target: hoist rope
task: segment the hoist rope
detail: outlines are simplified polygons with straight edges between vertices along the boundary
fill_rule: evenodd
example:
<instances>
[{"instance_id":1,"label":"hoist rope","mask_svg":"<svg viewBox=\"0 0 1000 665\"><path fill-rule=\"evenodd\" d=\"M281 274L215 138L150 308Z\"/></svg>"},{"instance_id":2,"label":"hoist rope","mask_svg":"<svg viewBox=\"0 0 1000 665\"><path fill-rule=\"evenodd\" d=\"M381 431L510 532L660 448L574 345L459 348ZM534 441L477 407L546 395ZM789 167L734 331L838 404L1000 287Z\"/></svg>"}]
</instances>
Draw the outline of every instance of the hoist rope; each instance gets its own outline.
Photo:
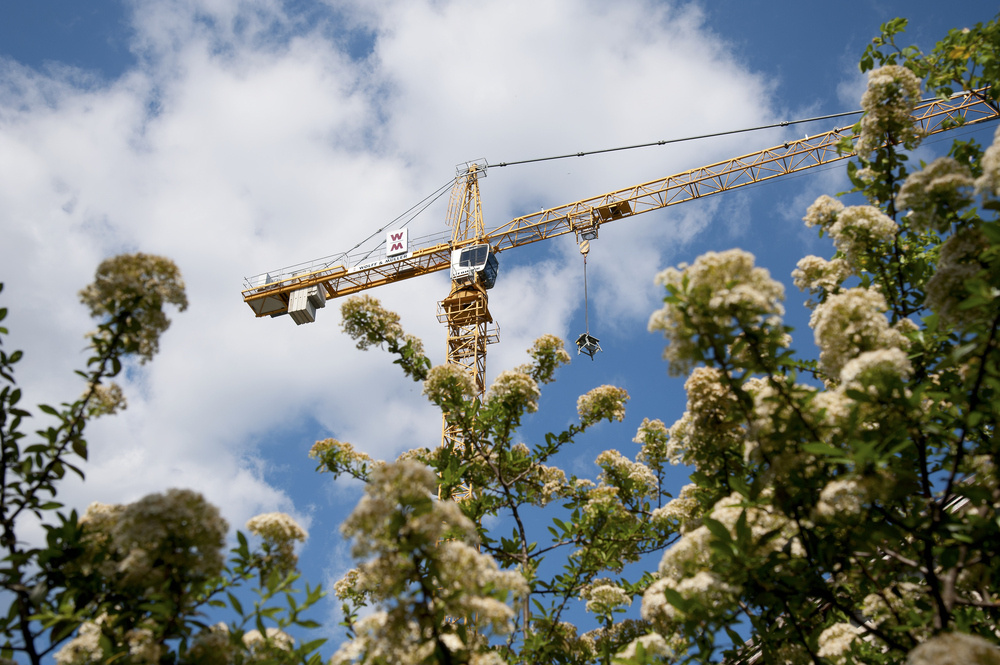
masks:
<instances>
[{"instance_id":1,"label":"hoist rope","mask_svg":"<svg viewBox=\"0 0 1000 665\"><path fill-rule=\"evenodd\" d=\"M490 164L490 166L500 167L556 160L629 150L641 148L651 147L724 136L775 128L854 115L862 113L861 110L853 111L788 121L748 128L718 132L681 138L662 140L647 143L593 150L553 156Z\"/></svg>"}]
</instances>

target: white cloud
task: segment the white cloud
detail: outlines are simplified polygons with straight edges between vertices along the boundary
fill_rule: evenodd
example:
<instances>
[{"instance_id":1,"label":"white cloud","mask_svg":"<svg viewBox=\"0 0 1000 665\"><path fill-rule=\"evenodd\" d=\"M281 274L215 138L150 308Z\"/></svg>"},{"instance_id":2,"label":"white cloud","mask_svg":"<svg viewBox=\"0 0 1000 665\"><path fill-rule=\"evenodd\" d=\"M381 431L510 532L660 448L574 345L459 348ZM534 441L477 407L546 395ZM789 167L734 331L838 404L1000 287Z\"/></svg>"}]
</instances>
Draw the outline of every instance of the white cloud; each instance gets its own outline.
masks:
<instances>
[{"instance_id":1,"label":"white cloud","mask_svg":"<svg viewBox=\"0 0 1000 665\"><path fill-rule=\"evenodd\" d=\"M441 2L398 0L336 8L375 31L374 50L366 59L351 59L322 25L313 30L287 15L279 1L161 1L133 4L133 46L139 65L111 82L68 70L44 75L6 61L0 70L0 257L7 286L0 301L10 309L11 347L28 351L22 378L35 402L69 400L82 389L70 370L84 365L82 334L91 327L75 297L103 256L129 249L174 257L185 275L191 304L163 337L160 356L125 382L131 408L122 417L94 423L87 484L66 495L77 504L132 500L148 492L183 485L204 491L237 526L256 511L295 508L288 489L271 485L261 461L306 453L309 441L288 451L260 436L308 419L379 457L438 441L440 418L383 353L358 351L339 329L338 302L330 302L315 325L296 327L287 319L255 321L238 294L244 276L347 249L450 178L455 164L468 159L512 160L664 139L759 124L770 119L767 81L733 60L694 10L663 2ZM738 138L491 171L483 184L484 208L491 228L527 212L600 194L752 150L753 139ZM719 204L706 202L650 214L603 228L591 252L590 303L610 321L643 325L656 300L652 275L707 224ZM500 283L490 297L504 340L490 351L491 373L524 361L524 350L545 331L576 338L570 319L582 306L582 264L573 242L566 238L533 250L504 252ZM401 314L405 328L423 338L434 360L443 360L444 332L435 317L435 303L447 294L447 279L441 275L401 283L374 294ZM414 236L443 230L443 203L436 218L416 221Z\"/></svg>"}]
</instances>

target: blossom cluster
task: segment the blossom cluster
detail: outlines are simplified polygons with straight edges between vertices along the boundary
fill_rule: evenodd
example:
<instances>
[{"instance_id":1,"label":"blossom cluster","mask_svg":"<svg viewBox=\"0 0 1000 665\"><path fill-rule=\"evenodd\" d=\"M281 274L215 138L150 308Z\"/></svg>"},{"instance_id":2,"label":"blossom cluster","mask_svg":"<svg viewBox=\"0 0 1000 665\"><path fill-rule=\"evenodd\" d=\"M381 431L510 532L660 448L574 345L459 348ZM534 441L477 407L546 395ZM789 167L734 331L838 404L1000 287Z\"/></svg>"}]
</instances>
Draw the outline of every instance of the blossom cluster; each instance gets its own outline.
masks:
<instances>
[{"instance_id":1,"label":"blossom cluster","mask_svg":"<svg viewBox=\"0 0 1000 665\"><path fill-rule=\"evenodd\" d=\"M632 598L624 589L608 580L598 580L582 589L581 598L586 601L586 611L601 615L611 615L615 609L631 606Z\"/></svg>"},{"instance_id":2,"label":"blossom cluster","mask_svg":"<svg viewBox=\"0 0 1000 665\"><path fill-rule=\"evenodd\" d=\"M636 436L633 438L633 442L641 445L641 451L636 455L637 460L650 465L655 468L659 468L668 460L667 445L669 430L663 422L657 419L644 418L637 430Z\"/></svg>"},{"instance_id":3,"label":"blossom cluster","mask_svg":"<svg viewBox=\"0 0 1000 665\"><path fill-rule=\"evenodd\" d=\"M659 485L658 479L651 469L643 463L631 461L616 450L605 450L596 459L596 464L603 469L599 479L606 484L614 486L631 496L645 496L655 492Z\"/></svg>"},{"instance_id":4,"label":"blossom cluster","mask_svg":"<svg viewBox=\"0 0 1000 665\"><path fill-rule=\"evenodd\" d=\"M822 231L827 232L837 220L838 216L845 206L840 200L826 195L821 195L808 207L807 212L803 220L807 226L812 227L818 226Z\"/></svg>"},{"instance_id":5,"label":"blossom cluster","mask_svg":"<svg viewBox=\"0 0 1000 665\"><path fill-rule=\"evenodd\" d=\"M875 206L862 205L846 207L838 214L836 220L828 231L838 249L844 254L849 265L857 270L862 265L866 253L879 250L880 244L892 241L900 229L895 221Z\"/></svg>"},{"instance_id":6,"label":"blossom cluster","mask_svg":"<svg viewBox=\"0 0 1000 665\"><path fill-rule=\"evenodd\" d=\"M336 473L347 472L356 477L362 478L366 477L368 468L377 463L367 454L354 448L351 444L334 439L330 438L315 442L309 452L309 457L319 461L318 470Z\"/></svg>"},{"instance_id":7,"label":"blossom cluster","mask_svg":"<svg viewBox=\"0 0 1000 665\"><path fill-rule=\"evenodd\" d=\"M814 310L810 319L810 326L813 330L816 343L820 350L820 362L826 372L839 380L841 371L849 361L867 351L905 346L906 341L902 334L890 326L884 314L888 308L884 298L878 291L857 287L832 295Z\"/></svg>"},{"instance_id":8,"label":"blossom cluster","mask_svg":"<svg viewBox=\"0 0 1000 665\"><path fill-rule=\"evenodd\" d=\"M667 660L675 655L674 651L663 636L654 632L633 640L626 649L617 654L616 658L626 662L638 656L639 649L641 648L647 657L660 658Z\"/></svg>"},{"instance_id":9,"label":"blossom cluster","mask_svg":"<svg viewBox=\"0 0 1000 665\"><path fill-rule=\"evenodd\" d=\"M861 105L865 114L861 121L861 133L855 145L856 153L865 157L888 141L900 144L912 149L917 145L922 135L921 130L911 121L911 115L921 96L921 82L909 68L898 65L888 65L872 70L869 74L866 92L862 96Z\"/></svg>"},{"instance_id":10,"label":"blossom cluster","mask_svg":"<svg viewBox=\"0 0 1000 665\"><path fill-rule=\"evenodd\" d=\"M88 413L90 417L94 418L106 415L113 415L127 408L127 402L122 389L117 383L111 382L107 384L100 384L94 387L88 406Z\"/></svg>"},{"instance_id":11,"label":"blossom cluster","mask_svg":"<svg viewBox=\"0 0 1000 665\"><path fill-rule=\"evenodd\" d=\"M354 539L353 554L365 560L335 587L342 598L371 599L386 608L353 624L355 637L343 645L330 662L351 663L355 661L413 663L421 662L437 649L475 653L482 662L490 662L480 648L485 644L475 631L463 636L454 631L440 629L444 615L455 621L475 618L477 629L500 634L509 631L514 613L505 601L508 596L522 597L528 593L527 583L518 571L501 571L492 558L476 550L476 528L454 501L439 501L432 498L437 480L430 469L408 459L374 468L362 499L342 526L342 533Z\"/></svg>"},{"instance_id":12,"label":"blossom cluster","mask_svg":"<svg viewBox=\"0 0 1000 665\"><path fill-rule=\"evenodd\" d=\"M702 337L725 340L735 339L740 332L766 332L777 329L783 312L784 286L772 278L766 269L754 266L754 256L737 248L723 252L707 252L690 265L681 263L677 268L668 268L657 276L656 282L667 289L668 294L663 308L653 313L649 321L649 330L662 332L668 343L663 355L670 363L670 372L676 375L690 370L703 356L697 340Z\"/></svg>"},{"instance_id":13,"label":"blossom cluster","mask_svg":"<svg viewBox=\"0 0 1000 665\"><path fill-rule=\"evenodd\" d=\"M974 228L957 229L941 246L939 259L935 272L926 285L926 305L943 320L951 325L960 326L974 321L982 314L975 308L962 308L962 302L969 296L965 285L984 267L980 257L991 245L984 232Z\"/></svg>"},{"instance_id":14,"label":"blossom cluster","mask_svg":"<svg viewBox=\"0 0 1000 665\"><path fill-rule=\"evenodd\" d=\"M537 338L528 352L533 362L520 370L530 374L538 383L550 383L554 378L554 374L556 369L571 362L571 357L565 349L563 340L554 335L547 334Z\"/></svg>"},{"instance_id":15,"label":"blossom cluster","mask_svg":"<svg viewBox=\"0 0 1000 665\"><path fill-rule=\"evenodd\" d=\"M712 569L711 561L713 534L708 526L701 525L684 533L664 554L658 568L659 577L643 594L642 617L659 629L669 630L675 621L683 620L685 616L682 611L667 600L664 590L670 589L678 593L683 599L694 602L695 611L713 611L732 605L740 588L730 580L725 579ZM770 508L754 505L746 506L743 496L734 494L717 502L707 516L726 529L735 541L738 521L744 516L752 539L752 555L759 555L786 550L797 556L801 555L802 549L795 535L795 527L785 516Z\"/></svg>"},{"instance_id":16,"label":"blossom cluster","mask_svg":"<svg viewBox=\"0 0 1000 665\"><path fill-rule=\"evenodd\" d=\"M591 390L578 398L577 409L582 427L588 427L602 420L615 421L621 422L625 416L625 405L629 398L627 391L621 388L609 385L603 385Z\"/></svg>"},{"instance_id":17,"label":"blossom cluster","mask_svg":"<svg viewBox=\"0 0 1000 665\"><path fill-rule=\"evenodd\" d=\"M832 625L824 630L819 636L818 640L819 648L816 655L828 659L836 665L844 665L847 661L847 656L852 644L861 634L861 630L851 623L841 622Z\"/></svg>"},{"instance_id":18,"label":"blossom cluster","mask_svg":"<svg viewBox=\"0 0 1000 665\"><path fill-rule=\"evenodd\" d=\"M93 547L107 547L112 554L110 560L95 552L103 568L114 565L116 583L125 587L144 589L158 589L168 582L205 580L219 574L223 565L223 548L228 526L216 507L207 502L201 494L190 490L172 489L163 494L152 494L134 503L123 506L91 505L81 520L85 536Z\"/></svg>"},{"instance_id":19,"label":"blossom cluster","mask_svg":"<svg viewBox=\"0 0 1000 665\"><path fill-rule=\"evenodd\" d=\"M896 198L897 209L910 211L908 217L912 226L920 230L933 230L939 233L943 233L949 230L956 213L972 203L974 182L969 168L950 157L942 157L933 161L923 169L909 175L900 190Z\"/></svg>"},{"instance_id":20,"label":"blossom cluster","mask_svg":"<svg viewBox=\"0 0 1000 665\"><path fill-rule=\"evenodd\" d=\"M725 465L727 456L742 449L745 435L738 419L734 418L739 404L719 369L700 366L693 371L684 385L688 395L687 408L682 417L671 426L666 447L667 458L671 463L692 465L707 473L717 471Z\"/></svg>"},{"instance_id":21,"label":"blossom cluster","mask_svg":"<svg viewBox=\"0 0 1000 665\"><path fill-rule=\"evenodd\" d=\"M62 647L55 655L56 665L86 665L101 662L104 656L104 651L100 643L102 632L100 624L103 618L96 621L87 621L81 625L76 636Z\"/></svg>"},{"instance_id":22,"label":"blossom cluster","mask_svg":"<svg viewBox=\"0 0 1000 665\"><path fill-rule=\"evenodd\" d=\"M474 396L478 393L474 376L462 367L451 363L431 367L424 382L423 393L433 403L440 406L450 403L456 403Z\"/></svg>"},{"instance_id":23,"label":"blossom cluster","mask_svg":"<svg viewBox=\"0 0 1000 665\"><path fill-rule=\"evenodd\" d=\"M519 413L524 412L532 413L537 411L540 392L537 382L528 374L514 370L505 370L499 374L487 392L485 402L502 404L505 408Z\"/></svg>"},{"instance_id":24,"label":"blossom cluster","mask_svg":"<svg viewBox=\"0 0 1000 665\"><path fill-rule=\"evenodd\" d=\"M841 285L851 274L850 265L843 258L838 258L828 261L820 257L810 255L799 260L796 268L792 273L793 281L796 287L803 291L832 293L839 289Z\"/></svg>"},{"instance_id":25,"label":"blossom cluster","mask_svg":"<svg viewBox=\"0 0 1000 665\"><path fill-rule=\"evenodd\" d=\"M263 539L268 560L263 567L268 570L274 569L286 574L295 569L298 559L294 550L295 542L304 542L308 536L307 532L289 515L279 512L270 512L253 517L246 524L247 530Z\"/></svg>"},{"instance_id":26,"label":"blossom cluster","mask_svg":"<svg viewBox=\"0 0 1000 665\"><path fill-rule=\"evenodd\" d=\"M994 140L992 144L985 152L981 161L982 175L975 182L976 192L985 198L990 199L1000 198L1000 126L994 134Z\"/></svg>"},{"instance_id":27,"label":"blossom cluster","mask_svg":"<svg viewBox=\"0 0 1000 665\"><path fill-rule=\"evenodd\" d=\"M136 353L142 363L149 361L158 351L160 337L171 324L163 309L165 305L173 305L183 312L188 304L183 280L176 265L169 259L159 256L138 253L120 255L105 260L98 266L94 282L79 292L81 302L89 308L91 315L105 323L116 323L118 335L127 353ZM111 329L103 328L91 335L96 340L108 341L114 333Z\"/></svg>"},{"instance_id":28,"label":"blossom cluster","mask_svg":"<svg viewBox=\"0 0 1000 665\"><path fill-rule=\"evenodd\" d=\"M922 643L909 653L906 661L906 665L967 665L973 663L984 665L1000 665L1000 649L996 644L976 635L955 632L940 634Z\"/></svg>"},{"instance_id":29,"label":"blossom cluster","mask_svg":"<svg viewBox=\"0 0 1000 665\"><path fill-rule=\"evenodd\" d=\"M218 623L204 628L194 635L184 656L183 662L193 665L227 665L234 662L243 662L248 664L261 663L285 662L293 648L296 640L282 630L274 627L265 628L263 633L257 629L246 631L234 645L234 637L225 623Z\"/></svg>"},{"instance_id":30,"label":"blossom cluster","mask_svg":"<svg viewBox=\"0 0 1000 665\"><path fill-rule=\"evenodd\" d=\"M423 349L422 342L417 338L404 333L397 314L385 309L378 300L368 295L362 295L349 297L341 307L342 323L342 330L356 341L357 348L362 350L388 343L391 346L399 346L409 343L416 353L422 353Z\"/></svg>"},{"instance_id":31,"label":"blossom cluster","mask_svg":"<svg viewBox=\"0 0 1000 665\"><path fill-rule=\"evenodd\" d=\"M690 483L682 488L678 494L665 505L653 511L649 519L655 523L664 522L677 525L682 533L700 525L697 518L700 513L700 504L697 497L698 485Z\"/></svg>"},{"instance_id":32,"label":"blossom cluster","mask_svg":"<svg viewBox=\"0 0 1000 665\"><path fill-rule=\"evenodd\" d=\"M818 519L843 519L846 515L848 519L860 514L868 498L868 491L858 480L851 478L838 479L831 480L821 491L818 502L815 507L814 512Z\"/></svg>"}]
</instances>

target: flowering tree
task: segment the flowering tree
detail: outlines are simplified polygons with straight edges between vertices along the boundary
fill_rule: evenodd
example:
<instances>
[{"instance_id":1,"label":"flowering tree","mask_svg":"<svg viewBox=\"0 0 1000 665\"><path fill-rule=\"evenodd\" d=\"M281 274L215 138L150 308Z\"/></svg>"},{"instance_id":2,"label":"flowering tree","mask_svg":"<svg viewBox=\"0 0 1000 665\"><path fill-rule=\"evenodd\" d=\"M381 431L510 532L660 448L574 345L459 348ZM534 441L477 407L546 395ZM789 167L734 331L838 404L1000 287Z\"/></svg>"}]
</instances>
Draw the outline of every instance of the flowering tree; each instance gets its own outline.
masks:
<instances>
[{"instance_id":1,"label":"flowering tree","mask_svg":"<svg viewBox=\"0 0 1000 665\"><path fill-rule=\"evenodd\" d=\"M242 533L227 563L224 553L228 529L218 510L195 491L174 489L124 505L92 504L83 515L62 512L58 497L59 483L69 471L83 477L81 467L88 454L84 431L88 421L126 408L121 389L111 381L131 356L147 363L157 351L160 336L170 325L163 307L169 304L185 310L188 300L176 265L163 257L135 254L108 259L99 266L94 281L79 294L99 324L88 336L93 354L81 375L86 381L82 397L59 408L43 405L37 408L53 422L31 436L21 427L32 414L20 405L22 396L14 375L22 353L0 351L0 553L0 585L6 610L0 617L0 662L56 662L61 665L99 663L202 663L315 662L320 641L296 645L284 630L292 625L312 626L303 614L323 593L306 585L305 599L297 603L295 542L305 540L306 534L287 514L271 513L252 518L246 528L259 542L252 549ZM19 530L26 520L42 521L45 543L26 542ZM233 620L210 626L206 623L208 611ZM238 597L257 598L246 611ZM256 581L251 591L238 591ZM0 343L7 330L0 327Z\"/></svg>"},{"instance_id":2,"label":"flowering tree","mask_svg":"<svg viewBox=\"0 0 1000 665\"><path fill-rule=\"evenodd\" d=\"M822 196L806 211L805 222L833 241L833 258L805 257L792 276L807 293L818 360L797 354L784 322L784 289L744 251L713 252L660 274L665 304L650 320L650 329L665 334L670 372L687 375L687 411L674 425L645 420L635 439L641 448L634 461L614 450L599 455L597 482L576 478L550 464L558 451L598 420L622 420L627 393L606 385L579 398L580 423L531 446L515 442L514 432L567 356L559 340L543 336L529 352L530 363L500 375L481 400L471 378L455 367L431 367L418 344L371 298L354 298L344 307L344 327L363 347L385 344L460 434L458 447L410 450L394 463L375 462L342 441L323 440L311 451L322 470L368 480L366 496L344 527L361 563L337 585L351 637L334 658L335 663L551 663L632 662L897 663L999 663L1000 573L1000 445L995 432L1000 410L1000 133L985 152L973 142L954 141L947 156L914 167L907 155L923 138L908 119L923 90L938 96L969 89L996 107L1000 69L1000 28L996 21L950 34L929 53L895 46L906 21L889 22L861 59L870 83L862 102L865 114L843 149L857 153L848 170L855 189L842 199ZM666 464L689 465L692 482L671 497L660 483ZM579 598L598 626L583 635L565 621L567 607ZM656 571L630 578L624 568L655 553ZM544 544L527 526L548 512L550 540ZM641 620L621 619L626 607L641 596ZM441 501L431 501L431 477L417 462L436 471ZM359 620L358 609L376 605L381 612ZM447 498L467 494L456 506Z\"/></svg>"}]
</instances>

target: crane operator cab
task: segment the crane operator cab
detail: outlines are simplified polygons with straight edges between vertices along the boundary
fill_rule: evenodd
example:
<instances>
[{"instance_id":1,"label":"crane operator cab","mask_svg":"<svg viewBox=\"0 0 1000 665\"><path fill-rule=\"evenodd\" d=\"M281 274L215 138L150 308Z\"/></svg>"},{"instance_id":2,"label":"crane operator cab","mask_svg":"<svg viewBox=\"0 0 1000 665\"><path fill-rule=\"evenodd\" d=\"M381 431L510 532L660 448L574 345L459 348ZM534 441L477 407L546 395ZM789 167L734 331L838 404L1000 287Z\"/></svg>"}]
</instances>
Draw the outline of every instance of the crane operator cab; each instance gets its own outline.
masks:
<instances>
[{"instance_id":1,"label":"crane operator cab","mask_svg":"<svg viewBox=\"0 0 1000 665\"><path fill-rule=\"evenodd\" d=\"M478 244L451 251L451 279L456 282L480 282L485 289L491 289L495 284L498 271L498 259L488 244Z\"/></svg>"}]
</instances>

